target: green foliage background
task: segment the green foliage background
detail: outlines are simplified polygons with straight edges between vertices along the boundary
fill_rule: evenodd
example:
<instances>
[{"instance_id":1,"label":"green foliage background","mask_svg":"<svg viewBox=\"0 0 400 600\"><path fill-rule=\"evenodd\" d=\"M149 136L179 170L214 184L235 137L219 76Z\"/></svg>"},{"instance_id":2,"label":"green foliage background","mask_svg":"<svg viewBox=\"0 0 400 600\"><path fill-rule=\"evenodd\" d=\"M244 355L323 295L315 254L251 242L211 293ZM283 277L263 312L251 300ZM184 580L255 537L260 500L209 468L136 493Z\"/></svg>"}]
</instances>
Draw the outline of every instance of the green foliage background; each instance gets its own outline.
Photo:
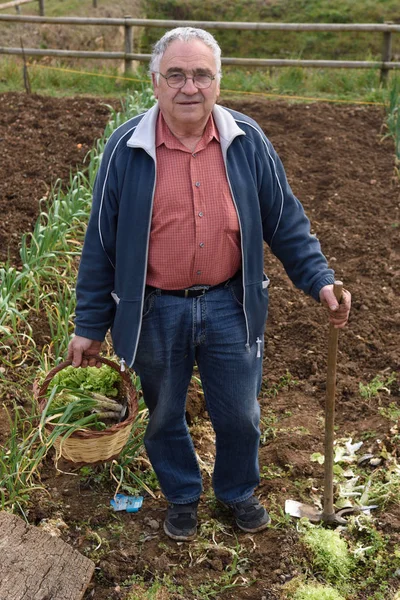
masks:
<instances>
[{"instance_id":1,"label":"green foliage background","mask_svg":"<svg viewBox=\"0 0 400 600\"><path fill-rule=\"evenodd\" d=\"M310 23L383 23L389 21L400 23L400 2L396 0L320 0L223 0L202 0L143 0L142 9L146 18L161 19L220 21ZM280 58L299 57L306 59L331 59L364 60L369 56L379 59L382 51L382 33L328 32L306 32L213 30L212 32L221 46L224 56L265 58L270 57ZM144 31L141 41L143 51L149 51L150 46L163 34L159 28L151 28ZM400 52L400 35L394 35L393 53Z\"/></svg>"}]
</instances>

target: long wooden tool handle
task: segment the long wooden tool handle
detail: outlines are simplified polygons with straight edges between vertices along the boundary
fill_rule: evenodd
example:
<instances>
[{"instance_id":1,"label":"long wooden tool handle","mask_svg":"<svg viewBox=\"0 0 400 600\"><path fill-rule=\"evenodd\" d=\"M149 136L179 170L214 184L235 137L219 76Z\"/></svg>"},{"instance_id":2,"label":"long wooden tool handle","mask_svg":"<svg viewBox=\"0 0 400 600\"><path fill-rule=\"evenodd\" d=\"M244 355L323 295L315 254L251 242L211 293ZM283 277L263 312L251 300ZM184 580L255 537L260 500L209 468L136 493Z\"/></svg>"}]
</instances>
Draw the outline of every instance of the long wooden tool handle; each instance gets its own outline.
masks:
<instances>
[{"instance_id":1,"label":"long wooden tool handle","mask_svg":"<svg viewBox=\"0 0 400 600\"><path fill-rule=\"evenodd\" d=\"M335 401L336 385L336 368L337 362L338 330L331 323L329 326L328 349L327 370L326 397L325 412L325 449L324 453L325 459L324 463L325 471L324 491L323 520L328 521L334 517L333 482L334 434ZM335 281L334 286L334 295L340 304L342 296L343 285L341 281Z\"/></svg>"}]
</instances>

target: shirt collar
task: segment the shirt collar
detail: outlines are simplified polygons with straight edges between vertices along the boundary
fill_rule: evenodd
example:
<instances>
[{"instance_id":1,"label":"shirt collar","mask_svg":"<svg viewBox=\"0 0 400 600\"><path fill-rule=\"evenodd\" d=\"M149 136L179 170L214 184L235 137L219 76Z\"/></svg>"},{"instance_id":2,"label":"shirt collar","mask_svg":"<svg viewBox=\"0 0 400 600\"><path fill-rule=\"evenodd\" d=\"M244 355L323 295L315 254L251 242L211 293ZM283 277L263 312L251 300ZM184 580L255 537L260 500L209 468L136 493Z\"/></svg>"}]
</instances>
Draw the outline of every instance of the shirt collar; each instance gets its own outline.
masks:
<instances>
[{"instance_id":1,"label":"shirt collar","mask_svg":"<svg viewBox=\"0 0 400 600\"><path fill-rule=\"evenodd\" d=\"M160 110L158 117L156 127L156 146L157 148L163 144L170 149L184 149L189 151L172 133L168 127L168 126ZM203 149L215 138L218 142L220 141L219 134L212 115L211 114L208 120L202 137L197 147L196 151L199 151Z\"/></svg>"}]
</instances>

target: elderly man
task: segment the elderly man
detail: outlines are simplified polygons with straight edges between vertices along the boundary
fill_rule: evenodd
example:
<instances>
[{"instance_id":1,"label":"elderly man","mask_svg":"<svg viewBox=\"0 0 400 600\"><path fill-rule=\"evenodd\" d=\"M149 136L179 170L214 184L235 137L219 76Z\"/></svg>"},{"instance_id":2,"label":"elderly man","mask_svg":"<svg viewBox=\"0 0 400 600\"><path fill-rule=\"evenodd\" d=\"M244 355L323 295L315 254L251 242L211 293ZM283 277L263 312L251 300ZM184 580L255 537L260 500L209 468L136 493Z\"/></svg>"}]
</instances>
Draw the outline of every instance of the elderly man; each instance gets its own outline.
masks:
<instances>
[{"instance_id":1,"label":"elderly man","mask_svg":"<svg viewBox=\"0 0 400 600\"><path fill-rule=\"evenodd\" d=\"M299 201L293 195L276 152L256 122L244 115L216 105L220 89L221 66L220 49L214 38L204 30L182 27L169 32L155 45L150 66L157 105L119 127L107 144L95 185L92 212L85 240L77 286L76 332L68 350L74 365L93 365L107 331L111 327L114 348L123 368L125 363L139 374L149 417L145 440L146 449L169 505L163 529L174 540L190 540L196 536L198 503L202 490L201 475L185 418L186 396L195 361L200 372L206 404L216 436L216 456L212 484L217 499L231 509L238 526L246 532L257 532L269 525L269 515L254 494L259 481L258 451L260 410L257 398L261 385L264 330L268 305L268 278L263 272L263 242L267 243L283 264L294 285L328 307L330 321L338 328L346 324L350 308L350 294L345 292L340 307L333 293L334 272L329 268Z\"/></svg>"}]
</instances>

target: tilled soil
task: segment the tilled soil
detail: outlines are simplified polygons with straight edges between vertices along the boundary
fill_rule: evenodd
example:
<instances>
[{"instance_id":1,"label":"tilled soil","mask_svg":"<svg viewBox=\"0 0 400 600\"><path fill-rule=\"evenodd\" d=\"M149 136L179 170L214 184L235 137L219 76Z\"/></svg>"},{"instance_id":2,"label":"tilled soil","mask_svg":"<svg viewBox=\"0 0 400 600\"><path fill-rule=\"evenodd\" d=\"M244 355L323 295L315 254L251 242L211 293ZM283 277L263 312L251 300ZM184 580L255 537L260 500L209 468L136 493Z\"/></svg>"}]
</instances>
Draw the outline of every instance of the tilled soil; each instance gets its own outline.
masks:
<instances>
[{"instance_id":1,"label":"tilled soil","mask_svg":"<svg viewBox=\"0 0 400 600\"><path fill-rule=\"evenodd\" d=\"M353 307L349 327L339 333L338 375L336 417L337 437L363 441L365 452L377 453L383 444L390 453L399 452L391 444L393 423L381 411L400 400L398 377L400 369L399 335L400 323L400 186L394 172L394 148L390 139L382 140L384 111L377 107L324 104L287 104L280 102L226 99L223 103L254 117L263 128L283 160L292 188L304 205L331 265L353 295ZM51 500L39 499L29 512L29 520L37 525L43 519L59 515L68 526L62 537L96 560L97 568L93 586L86 596L100 600L124 598L124 582L137 573L146 580L165 575L187 590L187 599L193 598L188 587L188 575L197 586L220 578L232 558L227 547L233 547L235 534L241 546L242 572L235 582L254 581L250 587L228 589L218 597L226 599L271 600L282 598L282 585L301 570L302 553L294 526L280 524L255 537L236 531L229 516L214 504L210 490L210 469L214 449L212 432L201 405L201 395L192 389L189 408L197 451L203 462L205 493L199 508L202 524L221 520L224 530L216 533L215 543L206 548L198 543L176 545L161 532L165 501L146 496L143 508L135 515L114 516L108 506L113 490L105 489L93 479L82 483L80 477L57 473L49 462L42 477L51 494ZM265 268L271 280L270 305L264 361L264 384L260 398L263 420L263 435L260 450L261 485L256 493L279 515L286 498L307 499L313 491L320 496L324 468L309 459L312 452L323 452L323 424L328 326L324 310L293 287L277 260L266 249ZM22 234L31 230L39 211L39 202L58 178L66 186L71 169L81 168L84 156L104 129L109 110L97 99L80 98L58 99L18 94L0 95L0 260L19 263L18 246ZM379 530L390 534L393 545L400 543L400 507L394 504L376 516ZM385 380L394 372L398 379L370 401L360 397L359 382L367 383L378 374ZM174 599L173 593L165 591L159 598ZM356 600L368 600L368 592Z\"/></svg>"},{"instance_id":2,"label":"tilled soil","mask_svg":"<svg viewBox=\"0 0 400 600\"><path fill-rule=\"evenodd\" d=\"M2 217L0 223L0 262L5 261L9 255L12 263L19 260L18 247L22 234L31 230L38 216L40 200L48 197L52 187L60 179L64 186L68 185L70 171L75 172L82 164L86 155L96 140L101 136L110 113L108 108L101 101L88 98L65 98L57 100L42 96L7 93L0 96L0 209Z\"/></svg>"}]
</instances>

